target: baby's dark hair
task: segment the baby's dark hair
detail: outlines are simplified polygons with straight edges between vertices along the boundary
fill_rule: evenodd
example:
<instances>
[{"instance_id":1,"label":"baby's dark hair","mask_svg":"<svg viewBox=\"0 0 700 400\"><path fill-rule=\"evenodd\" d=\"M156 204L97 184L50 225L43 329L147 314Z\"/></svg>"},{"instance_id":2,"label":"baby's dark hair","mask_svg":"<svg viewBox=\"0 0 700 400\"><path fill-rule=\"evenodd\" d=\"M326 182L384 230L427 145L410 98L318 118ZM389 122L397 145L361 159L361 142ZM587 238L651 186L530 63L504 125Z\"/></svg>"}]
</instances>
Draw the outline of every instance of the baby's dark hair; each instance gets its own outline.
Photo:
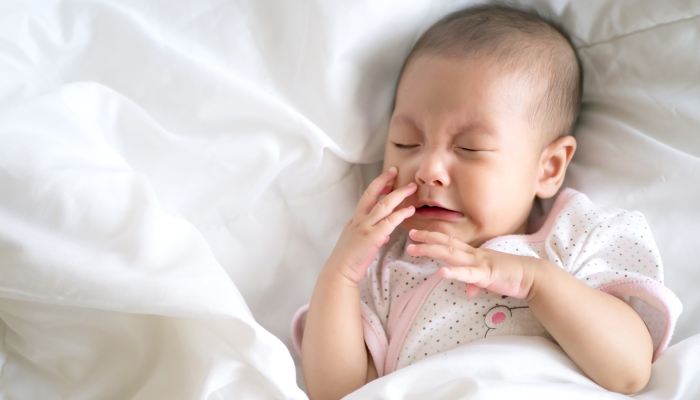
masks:
<instances>
[{"instance_id":1,"label":"baby's dark hair","mask_svg":"<svg viewBox=\"0 0 700 400\"><path fill-rule=\"evenodd\" d=\"M529 114L530 124L543 130L543 146L561 136L572 134L580 109L583 84L583 74L580 60L567 33L560 25L532 10L520 9L498 4L484 4L470 7L447 15L430 27L417 41L404 63L401 75L411 61L420 55L434 55L452 57L479 56L493 60L495 64L512 71L520 72L527 83L536 83L546 79L547 87L544 97L533 104Z\"/></svg>"}]
</instances>

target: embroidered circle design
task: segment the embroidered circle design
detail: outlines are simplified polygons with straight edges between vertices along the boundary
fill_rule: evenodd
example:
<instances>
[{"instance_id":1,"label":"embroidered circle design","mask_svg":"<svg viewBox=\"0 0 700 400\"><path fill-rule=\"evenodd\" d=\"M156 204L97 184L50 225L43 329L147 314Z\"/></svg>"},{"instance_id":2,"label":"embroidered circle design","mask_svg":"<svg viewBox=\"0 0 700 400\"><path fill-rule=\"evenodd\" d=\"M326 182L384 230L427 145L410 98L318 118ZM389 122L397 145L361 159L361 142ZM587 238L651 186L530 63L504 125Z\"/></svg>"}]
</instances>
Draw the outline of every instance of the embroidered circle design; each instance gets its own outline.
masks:
<instances>
[{"instance_id":1,"label":"embroidered circle design","mask_svg":"<svg viewBox=\"0 0 700 400\"><path fill-rule=\"evenodd\" d=\"M492 322L493 324L497 324L503 321L506 317L505 313L502 312L498 312L492 315Z\"/></svg>"}]
</instances>

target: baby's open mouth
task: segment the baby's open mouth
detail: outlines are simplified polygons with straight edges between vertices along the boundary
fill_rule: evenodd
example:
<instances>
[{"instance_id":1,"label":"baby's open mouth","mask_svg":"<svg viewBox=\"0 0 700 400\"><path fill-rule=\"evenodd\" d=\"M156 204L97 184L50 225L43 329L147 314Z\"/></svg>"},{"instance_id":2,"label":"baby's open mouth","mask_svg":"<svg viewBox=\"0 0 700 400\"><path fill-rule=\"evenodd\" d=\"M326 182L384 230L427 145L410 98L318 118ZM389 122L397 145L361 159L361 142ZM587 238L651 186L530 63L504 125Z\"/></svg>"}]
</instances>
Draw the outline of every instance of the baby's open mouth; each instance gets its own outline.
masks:
<instances>
[{"instance_id":1,"label":"baby's open mouth","mask_svg":"<svg viewBox=\"0 0 700 400\"><path fill-rule=\"evenodd\" d=\"M431 206L425 205L418 208L421 209L436 209L452 211L454 210L451 210L437 206Z\"/></svg>"},{"instance_id":2,"label":"baby's open mouth","mask_svg":"<svg viewBox=\"0 0 700 400\"><path fill-rule=\"evenodd\" d=\"M424 205L417 208L415 214L421 216L430 218L445 219L451 219L460 218L464 215L459 212L441 207L437 206L432 206Z\"/></svg>"}]
</instances>

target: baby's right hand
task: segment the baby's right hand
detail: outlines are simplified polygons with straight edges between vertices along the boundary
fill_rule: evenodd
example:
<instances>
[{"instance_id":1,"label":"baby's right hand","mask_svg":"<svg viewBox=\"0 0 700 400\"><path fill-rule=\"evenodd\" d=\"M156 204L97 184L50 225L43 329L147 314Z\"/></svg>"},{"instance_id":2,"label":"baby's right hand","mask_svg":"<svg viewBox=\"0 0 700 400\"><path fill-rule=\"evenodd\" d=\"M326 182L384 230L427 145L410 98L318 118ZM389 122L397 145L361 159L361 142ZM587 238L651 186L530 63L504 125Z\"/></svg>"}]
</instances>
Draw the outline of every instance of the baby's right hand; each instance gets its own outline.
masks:
<instances>
[{"instance_id":1,"label":"baby's right hand","mask_svg":"<svg viewBox=\"0 0 700 400\"><path fill-rule=\"evenodd\" d=\"M411 206L393 211L405 198L415 193L417 186L415 181L386 195L380 202L379 197L392 189L386 186L393 181L397 174L397 169L392 167L374 180L365 191L358 204L355 213L345 226L335 247L324 268L334 269L353 282L359 282L374 259L381 246L388 242L390 235L401 222L415 213L415 208Z\"/></svg>"}]
</instances>

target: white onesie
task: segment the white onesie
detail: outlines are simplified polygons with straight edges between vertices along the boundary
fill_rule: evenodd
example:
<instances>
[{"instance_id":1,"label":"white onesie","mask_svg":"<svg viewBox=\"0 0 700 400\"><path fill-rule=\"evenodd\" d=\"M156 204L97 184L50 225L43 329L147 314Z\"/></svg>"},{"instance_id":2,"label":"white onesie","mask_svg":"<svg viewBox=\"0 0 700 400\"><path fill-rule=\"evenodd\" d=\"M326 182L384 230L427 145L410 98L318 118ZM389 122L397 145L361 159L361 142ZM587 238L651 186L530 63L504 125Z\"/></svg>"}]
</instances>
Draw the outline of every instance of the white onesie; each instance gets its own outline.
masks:
<instances>
[{"instance_id":1,"label":"white onesie","mask_svg":"<svg viewBox=\"0 0 700 400\"><path fill-rule=\"evenodd\" d=\"M382 247L360 284L361 308L365 341L380 377L419 360L486 337L501 335L536 335L554 340L530 311L526 301L483 290L473 298L465 293L466 283L443 278L437 273L443 262L425 257L413 257L405 251L408 244L415 243L400 226L394 231L389 242ZM655 361L667 346L682 307L677 297L664 286L661 259L642 213L596 206L583 194L572 189L564 189L557 197L548 215L528 228L534 234L501 236L485 242L481 247L514 254L548 259L592 287L615 296L622 297L639 313L652 334ZM301 320L308 307L304 306L295 315L292 322L293 342L299 354L303 329Z\"/></svg>"}]
</instances>

